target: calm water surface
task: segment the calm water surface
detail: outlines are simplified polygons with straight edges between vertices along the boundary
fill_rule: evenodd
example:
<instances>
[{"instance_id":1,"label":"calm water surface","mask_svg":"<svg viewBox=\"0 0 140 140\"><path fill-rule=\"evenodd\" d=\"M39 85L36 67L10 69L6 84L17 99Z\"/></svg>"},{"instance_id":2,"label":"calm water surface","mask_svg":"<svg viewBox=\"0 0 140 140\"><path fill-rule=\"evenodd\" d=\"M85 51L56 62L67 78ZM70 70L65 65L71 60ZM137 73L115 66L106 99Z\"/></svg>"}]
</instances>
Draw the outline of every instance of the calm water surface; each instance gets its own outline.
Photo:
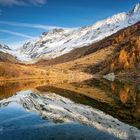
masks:
<instances>
[{"instance_id":1,"label":"calm water surface","mask_svg":"<svg viewBox=\"0 0 140 140\"><path fill-rule=\"evenodd\" d=\"M22 82L6 83L0 83L0 140L72 140L113 140L122 139L131 140L140 139L140 88L138 82L131 84L133 83L114 81L116 82L109 82L105 80L97 80L93 79L93 80L82 82L84 83L72 83L71 85L80 92L73 91L72 89L63 89L63 83L60 89L53 86L48 86L48 84L44 82L26 81ZM88 88L89 97L81 94L81 91L85 92ZM95 94L99 94L101 97L96 98Z\"/></svg>"}]
</instances>

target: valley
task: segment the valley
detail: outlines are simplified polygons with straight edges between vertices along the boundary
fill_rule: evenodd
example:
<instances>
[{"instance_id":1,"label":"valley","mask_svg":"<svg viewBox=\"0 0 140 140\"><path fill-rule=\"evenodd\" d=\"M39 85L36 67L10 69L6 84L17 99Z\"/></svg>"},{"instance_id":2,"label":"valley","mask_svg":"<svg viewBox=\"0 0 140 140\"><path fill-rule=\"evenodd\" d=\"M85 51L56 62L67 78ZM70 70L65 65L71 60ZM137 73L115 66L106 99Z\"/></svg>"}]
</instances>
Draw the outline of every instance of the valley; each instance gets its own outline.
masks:
<instances>
[{"instance_id":1,"label":"valley","mask_svg":"<svg viewBox=\"0 0 140 140\"><path fill-rule=\"evenodd\" d=\"M7 79L36 79L40 78L45 79L52 79L52 81L60 80L68 81L72 79L76 81L86 80L95 77L102 77L106 74L113 73L116 75L116 78L123 79L127 79L131 80L132 79L139 78L140 75L139 70L140 55L139 39L140 23L136 23L138 24L133 25L114 34L100 41L89 46L80 48L72 51L59 57L49 60L40 60L36 63L32 64L24 64L19 61L19 62L14 58L9 60L9 54L1 55L0 70L0 80Z\"/></svg>"},{"instance_id":2,"label":"valley","mask_svg":"<svg viewBox=\"0 0 140 140\"><path fill-rule=\"evenodd\" d=\"M11 135L14 140L19 140L19 138L29 140L42 140L46 139L51 140L58 138L57 140L65 139L68 140L86 140L98 139L109 140L134 140L140 140L140 54L140 4L136 4L129 12L124 12L111 16L92 25L78 28L57 28L43 32L40 36L25 42L21 46L14 50L10 46L1 44L0 47L0 128L0 139L5 140L11 140ZM31 38L31 36L20 34L20 36ZM44 26L36 25L40 28L44 28ZM25 24L24 26L27 27L32 25ZM12 23L15 27L16 23Z\"/></svg>"},{"instance_id":3,"label":"valley","mask_svg":"<svg viewBox=\"0 0 140 140\"><path fill-rule=\"evenodd\" d=\"M139 38L140 32L139 14L140 10L138 3L128 14L118 14L112 17L97 23L95 25L84 28L77 29L70 31L67 29L64 30L56 29L47 33L43 33L34 44L30 43L29 42L23 45L23 47L15 52L5 45L1 45L0 50L0 79L16 79L45 78L52 79L52 81L55 79L61 79L68 80L69 77L74 77L79 74L75 79L85 80L93 77L92 75L102 76L106 74L113 73L115 74L117 78L127 77L129 79L140 76L139 72L140 66L139 67L140 57L140 49L139 44L140 36ZM76 32L81 32L82 36L77 37L80 38L84 41L85 40L88 44L79 40L82 45L78 46L73 42L77 47L70 43L68 47L67 45L60 54L58 50L56 52L55 48L61 48L59 46L55 46L56 43L52 40L59 41L57 39L65 40L67 38L71 38L71 34L69 32L77 36L75 33ZM103 33L98 35L99 40L97 41L94 36L93 39L89 41L89 38L84 37L91 29L93 36L95 31L100 29L105 30L104 29L109 30L104 37ZM38 53L43 51L43 55L35 53L36 49L41 49L37 51ZM52 49L54 48L52 51L48 46L52 41ZM122 26L124 22L128 22L130 24L125 24L125 26ZM59 57L58 55L55 56L55 52L59 53ZM131 23L131 18L135 19ZM47 39L52 37L54 39ZM19 57L24 59L22 61ZM27 60L29 61L25 61L24 58ZM51 55L55 57L52 58ZM63 45L66 45L65 42ZM28 58L25 57L28 55ZM51 40L50 42L47 41ZM108 27L105 26L108 25ZM112 30L112 32L109 31ZM102 38L99 37L102 36ZM47 52L50 51L50 53Z\"/></svg>"}]
</instances>

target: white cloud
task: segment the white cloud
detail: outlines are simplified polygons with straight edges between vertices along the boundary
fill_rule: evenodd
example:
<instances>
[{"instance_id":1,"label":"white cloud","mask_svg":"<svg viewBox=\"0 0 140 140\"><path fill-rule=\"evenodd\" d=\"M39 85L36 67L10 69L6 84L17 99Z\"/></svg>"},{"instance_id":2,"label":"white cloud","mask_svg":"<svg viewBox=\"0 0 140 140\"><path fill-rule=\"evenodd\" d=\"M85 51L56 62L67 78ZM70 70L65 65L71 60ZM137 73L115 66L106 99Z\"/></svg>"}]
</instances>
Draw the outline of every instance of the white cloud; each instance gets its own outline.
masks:
<instances>
[{"instance_id":1,"label":"white cloud","mask_svg":"<svg viewBox=\"0 0 140 140\"><path fill-rule=\"evenodd\" d=\"M22 23L14 22L4 21L0 21L0 24L8 25L13 26L23 27L32 28L40 29L45 30L51 30L56 28L60 28L67 29L67 28L55 26L44 25L40 24L36 24Z\"/></svg>"},{"instance_id":2,"label":"white cloud","mask_svg":"<svg viewBox=\"0 0 140 140\"><path fill-rule=\"evenodd\" d=\"M7 6L11 6L15 5L20 6L33 5L43 5L47 3L47 0L0 0L0 5Z\"/></svg>"},{"instance_id":3,"label":"white cloud","mask_svg":"<svg viewBox=\"0 0 140 140\"><path fill-rule=\"evenodd\" d=\"M22 33L21 33L8 30L0 29L0 32L6 33L17 36L29 39L33 39L36 38Z\"/></svg>"},{"instance_id":4,"label":"white cloud","mask_svg":"<svg viewBox=\"0 0 140 140\"><path fill-rule=\"evenodd\" d=\"M23 1L17 0L0 0L0 5L6 6L19 5L17 6L21 5L25 5L27 4Z\"/></svg>"},{"instance_id":5,"label":"white cloud","mask_svg":"<svg viewBox=\"0 0 140 140\"><path fill-rule=\"evenodd\" d=\"M29 1L31 3L36 5L37 4L41 4L42 5L46 4L47 0L26 0Z\"/></svg>"}]
</instances>

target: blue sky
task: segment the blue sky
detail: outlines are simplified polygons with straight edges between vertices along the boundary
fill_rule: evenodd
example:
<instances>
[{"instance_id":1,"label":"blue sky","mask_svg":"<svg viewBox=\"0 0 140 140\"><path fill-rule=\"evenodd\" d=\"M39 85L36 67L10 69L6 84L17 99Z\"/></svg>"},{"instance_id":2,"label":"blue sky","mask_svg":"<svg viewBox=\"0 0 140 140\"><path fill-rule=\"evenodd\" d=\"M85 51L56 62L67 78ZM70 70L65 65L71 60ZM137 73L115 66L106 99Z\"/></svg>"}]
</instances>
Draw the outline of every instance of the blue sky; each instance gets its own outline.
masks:
<instances>
[{"instance_id":1,"label":"blue sky","mask_svg":"<svg viewBox=\"0 0 140 140\"><path fill-rule=\"evenodd\" d=\"M0 43L9 44L7 45L12 45L13 48L17 48L17 46L25 41L33 38L38 36L43 32L56 27L74 28L92 24L99 20L101 20L117 13L122 12L129 11L136 4L140 2L139 0L0 0Z\"/></svg>"}]
</instances>

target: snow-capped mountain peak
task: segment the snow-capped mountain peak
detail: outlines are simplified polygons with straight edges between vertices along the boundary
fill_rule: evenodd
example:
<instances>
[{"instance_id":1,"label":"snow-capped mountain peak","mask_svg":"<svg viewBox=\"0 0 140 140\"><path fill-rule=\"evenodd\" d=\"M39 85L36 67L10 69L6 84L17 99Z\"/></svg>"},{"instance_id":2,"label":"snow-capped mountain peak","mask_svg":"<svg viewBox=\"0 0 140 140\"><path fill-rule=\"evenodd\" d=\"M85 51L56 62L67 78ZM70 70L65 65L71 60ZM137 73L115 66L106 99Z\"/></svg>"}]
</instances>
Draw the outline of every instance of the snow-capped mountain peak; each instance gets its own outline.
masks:
<instances>
[{"instance_id":1,"label":"snow-capped mountain peak","mask_svg":"<svg viewBox=\"0 0 140 140\"><path fill-rule=\"evenodd\" d=\"M133 8L131 12L134 14L135 13L140 13L140 3L139 3L137 4L136 4L134 8Z\"/></svg>"},{"instance_id":2,"label":"snow-capped mountain peak","mask_svg":"<svg viewBox=\"0 0 140 140\"><path fill-rule=\"evenodd\" d=\"M0 49L7 50L12 50L6 45L4 45L0 44Z\"/></svg>"},{"instance_id":3,"label":"snow-capped mountain peak","mask_svg":"<svg viewBox=\"0 0 140 140\"><path fill-rule=\"evenodd\" d=\"M75 29L54 29L50 31L46 32L45 32L38 38L34 40L26 42L18 51L17 55L23 56L21 57L16 56L21 60L24 61L24 60L29 61L29 60L48 59L52 59L67 53L77 48L87 46L93 43L101 40L115 33L120 30L132 25L140 21L140 4L137 4L134 8L127 13L123 12L98 22L90 26L87 26Z\"/></svg>"},{"instance_id":4,"label":"snow-capped mountain peak","mask_svg":"<svg viewBox=\"0 0 140 140\"><path fill-rule=\"evenodd\" d=\"M8 53L12 50L9 48L10 47L4 44L0 44L0 52ZM11 53L10 52L10 54L11 54Z\"/></svg>"}]
</instances>

